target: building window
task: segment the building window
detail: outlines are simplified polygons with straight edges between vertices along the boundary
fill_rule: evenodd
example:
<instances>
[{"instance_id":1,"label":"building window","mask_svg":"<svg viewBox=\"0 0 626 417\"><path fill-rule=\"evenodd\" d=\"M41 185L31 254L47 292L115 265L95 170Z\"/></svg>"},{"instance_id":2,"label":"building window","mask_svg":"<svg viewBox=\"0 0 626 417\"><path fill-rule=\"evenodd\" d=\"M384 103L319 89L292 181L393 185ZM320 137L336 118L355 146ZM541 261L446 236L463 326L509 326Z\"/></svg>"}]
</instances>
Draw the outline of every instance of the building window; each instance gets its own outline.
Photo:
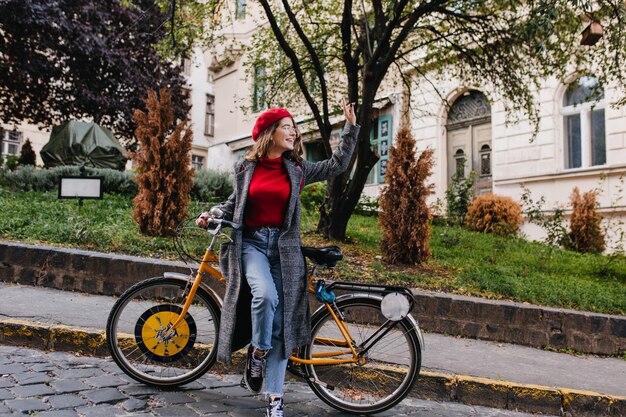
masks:
<instances>
[{"instance_id":1,"label":"building window","mask_svg":"<svg viewBox=\"0 0 626 417\"><path fill-rule=\"evenodd\" d=\"M204 156L203 156L192 154L191 158L192 160L192 167L196 170L200 170L204 168L204 160L205 160Z\"/></svg>"},{"instance_id":2,"label":"building window","mask_svg":"<svg viewBox=\"0 0 626 417\"><path fill-rule=\"evenodd\" d=\"M564 129L565 168L570 169L601 165L606 163L605 113L604 108L604 91L596 77L582 76L568 86L564 95L561 113L563 117Z\"/></svg>"},{"instance_id":3,"label":"building window","mask_svg":"<svg viewBox=\"0 0 626 417\"><path fill-rule=\"evenodd\" d=\"M322 141L316 141L312 142L305 143L306 159L308 161L314 162L321 161L326 159L325 154L324 147Z\"/></svg>"},{"instance_id":4,"label":"building window","mask_svg":"<svg viewBox=\"0 0 626 417\"><path fill-rule=\"evenodd\" d=\"M20 142L22 137L22 132L17 131L15 130L11 130L13 131L8 131L8 134L7 139L10 141Z\"/></svg>"},{"instance_id":5,"label":"building window","mask_svg":"<svg viewBox=\"0 0 626 417\"><path fill-rule=\"evenodd\" d=\"M214 129L215 113L214 106L215 96L206 94L206 99L205 122L205 129L204 134L208 136L214 136Z\"/></svg>"},{"instance_id":6,"label":"building window","mask_svg":"<svg viewBox=\"0 0 626 417\"><path fill-rule=\"evenodd\" d=\"M466 92L453 103L448 114L446 127L448 131L464 128L470 125L475 125L491 122L491 108L486 96L481 92L477 90L471 90Z\"/></svg>"},{"instance_id":7,"label":"building window","mask_svg":"<svg viewBox=\"0 0 626 417\"><path fill-rule=\"evenodd\" d=\"M1 141L2 145L2 149L0 149L0 153L3 154L17 155L20 151L23 136L22 132L16 130L12 130L0 129Z\"/></svg>"},{"instance_id":8,"label":"building window","mask_svg":"<svg viewBox=\"0 0 626 417\"><path fill-rule=\"evenodd\" d=\"M189 88L183 87L181 89L181 94L185 103L190 107L192 106L191 94L191 90Z\"/></svg>"},{"instance_id":9,"label":"building window","mask_svg":"<svg viewBox=\"0 0 626 417\"><path fill-rule=\"evenodd\" d=\"M183 73L188 76L191 75L191 60L187 58L183 58L183 63L182 61L183 67Z\"/></svg>"},{"instance_id":10,"label":"building window","mask_svg":"<svg viewBox=\"0 0 626 417\"><path fill-rule=\"evenodd\" d=\"M367 182L369 184L380 184L385 182L384 178L387 168L389 152L392 142L392 117L389 115L383 115L373 121L370 133L370 141L372 148L379 155L379 162L371 169Z\"/></svg>"},{"instance_id":11,"label":"building window","mask_svg":"<svg viewBox=\"0 0 626 417\"><path fill-rule=\"evenodd\" d=\"M265 94L266 92L265 75L265 68L261 66L257 66L254 70L253 100L252 106L254 111L256 112L267 109Z\"/></svg>"},{"instance_id":12,"label":"building window","mask_svg":"<svg viewBox=\"0 0 626 417\"><path fill-rule=\"evenodd\" d=\"M487 144L483 144L480 150L480 176L491 176L491 147Z\"/></svg>"},{"instance_id":13,"label":"building window","mask_svg":"<svg viewBox=\"0 0 626 417\"><path fill-rule=\"evenodd\" d=\"M246 14L246 12L247 0L236 0L235 17L237 20L241 20L245 18Z\"/></svg>"},{"instance_id":14,"label":"building window","mask_svg":"<svg viewBox=\"0 0 626 417\"><path fill-rule=\"evenodd\" d=\"M455 171L459 177L463 178L465 175L465 165L466 157L464 152L462 149L458 149L455 153L454 157L455 163Z\"/></svg>"}]
</instances>

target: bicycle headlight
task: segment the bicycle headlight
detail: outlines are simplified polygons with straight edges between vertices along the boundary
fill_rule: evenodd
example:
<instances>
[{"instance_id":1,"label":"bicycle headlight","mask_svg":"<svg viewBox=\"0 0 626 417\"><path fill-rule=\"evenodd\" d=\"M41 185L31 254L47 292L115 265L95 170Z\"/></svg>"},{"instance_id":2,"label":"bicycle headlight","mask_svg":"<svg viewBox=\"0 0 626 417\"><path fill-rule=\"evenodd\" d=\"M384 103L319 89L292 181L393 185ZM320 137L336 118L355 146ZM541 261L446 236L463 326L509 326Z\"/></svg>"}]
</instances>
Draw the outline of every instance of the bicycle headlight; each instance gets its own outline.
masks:
<instances>
[{"instance_id":1,"label":"bicycle headlight","mask_svg":"<svg viewBox=\"0 0 626 417\"><path fill-rule=\"evenodd\" d=\"M401 320L407 316L409 312L410 308L409 302L405 296L396 292L386 294L381 302L381 312L388 320L397 321Z\"/></svg>"}]
</instances>

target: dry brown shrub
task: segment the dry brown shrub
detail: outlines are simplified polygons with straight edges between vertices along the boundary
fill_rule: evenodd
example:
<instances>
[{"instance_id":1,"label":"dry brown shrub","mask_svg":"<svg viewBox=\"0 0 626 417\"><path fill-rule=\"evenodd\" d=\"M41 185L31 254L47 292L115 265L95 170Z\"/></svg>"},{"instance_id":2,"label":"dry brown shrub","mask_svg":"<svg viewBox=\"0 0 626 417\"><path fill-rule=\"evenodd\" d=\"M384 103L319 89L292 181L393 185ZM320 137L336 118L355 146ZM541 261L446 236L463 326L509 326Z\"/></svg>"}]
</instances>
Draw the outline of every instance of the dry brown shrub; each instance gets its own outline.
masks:
<instances>
[{"instance_id":1,"label":"dry brown shrub","mask_svg":"<svg viewBox=\"0 0 626 417\"><path fill-rule=\"evenodd\" d=\"M154 236L165 236L174 234L176 226L185 218L192 184L193 169L190 165L190 155L192 139L192 131L186 118L175 126L170 92L162 88L158 97L154 91L149 91L146 102L147 114L136 108L134 117L138 125L135 134L138 144L138 151L132 155L137 167L136 181L138 186L138 193L133 201L133 216L143 234Z\"/></svg>"},{"instance_id":2,"label":"dry brown shrub","mask_svg":"<svg viewBox=\"0 0 626 417\"><path fill-rule=\"evenodd\" d=\"M575 187L570 197L573 211L570 222L570 228L568 248L578 252L589 253L596 253L603 252L605 248L605 237L601 227L601 222L602 218L597 210L597 200L598 190L587 191L581 195L578 187Z\"/></svg>"},{"instance_id":3,"label":"dry brown shrub","mask_svg":"<svg viewBox=\"0 0 626 417\"><path fill-rule=\"evenodd\" d=\"M431 233L430 222L432 216L428 205L426 201L428 196L433 193L433 184L425 184L432 172L433 162L433 151L429 149L424 150L416 161L415 154L415 141L408 129L401 129L398 134L396 145L390 148L390 159L385 176L386 186L382 191L379 203L381 210L379 214L379 221L382 231L381 247L384 261L391 263L400 263L412 265L423 263L430 257L431 253L428 245Z\"/></svg>"},{"instance_id":4,"label":"dry brown shrub","mask_svg":"<svg viewBox=\"0 0 626 417\"><path fill-rule=\"evenodd\" d=\"M472 230L497 234L497 235L508 236L515 235L518 231L523 220L522 215L521 206L509 197L489 193L478 196L474 199L468 208L468 211L465 217L465 223Z\"/></svg>"}]
</instances>

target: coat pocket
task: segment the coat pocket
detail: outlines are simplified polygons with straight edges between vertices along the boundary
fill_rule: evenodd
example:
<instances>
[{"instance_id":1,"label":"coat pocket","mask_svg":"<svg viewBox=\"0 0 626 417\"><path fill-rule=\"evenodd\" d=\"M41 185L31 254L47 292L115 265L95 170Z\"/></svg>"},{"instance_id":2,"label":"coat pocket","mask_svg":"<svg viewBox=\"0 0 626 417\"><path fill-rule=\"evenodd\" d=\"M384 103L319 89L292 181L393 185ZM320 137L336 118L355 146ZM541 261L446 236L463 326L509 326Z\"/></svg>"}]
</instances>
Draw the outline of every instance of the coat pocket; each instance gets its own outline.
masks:
<instances>
[{"instance_id":1,"label":"coat pocket","mask_svg":"<svg viewBox=\"0 0 626 417\"><path fill-rule=\"evenodd\" d=\"M225 242L220 245L219 260L219 266L223 276L224 276L228 279L231 275L231 271L229 270L230 266L230 253L233 246L231 242Z\"/></svg>"}]
</instances>

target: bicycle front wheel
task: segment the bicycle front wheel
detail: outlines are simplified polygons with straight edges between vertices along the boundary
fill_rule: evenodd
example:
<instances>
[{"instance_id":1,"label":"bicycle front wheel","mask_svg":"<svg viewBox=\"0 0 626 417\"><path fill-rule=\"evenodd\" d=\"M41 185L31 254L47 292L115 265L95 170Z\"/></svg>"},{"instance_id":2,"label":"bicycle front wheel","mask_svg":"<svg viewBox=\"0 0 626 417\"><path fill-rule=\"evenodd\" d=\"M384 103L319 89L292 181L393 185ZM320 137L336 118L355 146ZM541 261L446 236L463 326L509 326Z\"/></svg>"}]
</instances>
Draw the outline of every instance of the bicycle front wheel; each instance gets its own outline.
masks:
<instances>
[{"instance_id":1,"label":"bicycle front wheel","mask_svg":"<svg viewBox=\"0 0 626 417\"><path fill-rule=\"evenodd\" d=\"M359 361L355 363L320 365L312 364L305 365L310 387L321 400L340 411L356 414L370 414L384 411L399 403L409 392L418 376L421 364L421 352L416 329L412 321L407 318L397 322L390 322L382 314L380 308L381 297L357 297L340 300L337 305L357 353L361 353ZM314 316L312 322L312 343L304 348L304 359L348 359L354 357L330 312L325 309Z\"/></svg>"},{"instance_id":2,"label":"bicycle front wheel","mask_svg":"<svg viewBox=\"0 0 626 417\"><path fill-rule=\"evenodd\" d=\"M114 360L126 374L138 381L155 386L176 386L191 382L205 373L214 364L216 357L216 344L219 325L219 306L204 290L199 289L187 313L180 324L171 331L171 327L181 314L191 282L183 279L163 277L157 277L140 282L124 292L114 305L107 321L106 334L110 352Z\"/></svg>"}]
</instances>

